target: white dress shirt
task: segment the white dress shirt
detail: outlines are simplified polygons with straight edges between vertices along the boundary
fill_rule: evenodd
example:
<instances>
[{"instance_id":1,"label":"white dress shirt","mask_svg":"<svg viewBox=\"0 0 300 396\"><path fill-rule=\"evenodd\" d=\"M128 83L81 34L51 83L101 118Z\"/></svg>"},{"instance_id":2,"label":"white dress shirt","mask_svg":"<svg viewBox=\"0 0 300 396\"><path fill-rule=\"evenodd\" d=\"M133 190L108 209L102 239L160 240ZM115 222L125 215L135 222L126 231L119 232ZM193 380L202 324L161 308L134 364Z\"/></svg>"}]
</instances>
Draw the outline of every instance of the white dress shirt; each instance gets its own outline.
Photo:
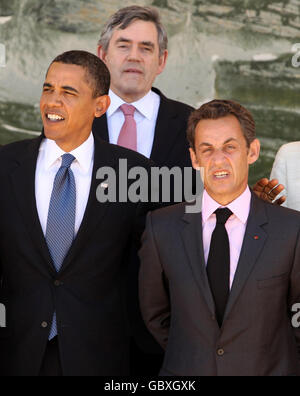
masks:
<instances>
[{"instance_id":1,"label":"white dress shirt","mask_svg":"<svg viewBox=\"0 0 300 396\"><path fill-rule=\"evenodd\" d=\"M151 91L148 94L138 101L133 103L126 103L135 107L136 109L134 116L137 126L137 151L148 158L150 158L153 146L156 124L160 103L160 97L155 92ZM120 108L125 102L110 89L109 94L111 100L111 104L107 112L109 139L110 143L117 144L120 132L125 120L124 114Z\"/></svg>"},{"instance_id":2,"label":"white dress shirt","mask_svg":"<svg viewBox=\"0 0 300 396\"><path fill-rule=\"evenodd\" d=\"M40 222L44 235L46 235L47 220L50 202L55 176L61 165L62 161L61 156L66 153L52 140L46 138L40 145L36 168L35 181L35 188L36 204ZM76 186L76 203L75 226L75 235L77 234L85 212L90 191L94 158L94 138L92 132L88 139L80 146L70 153L76 158L71 165L71 169L74 175Z\"/></svg>"},{"instance_id":3,"label":"white dress shirt","mask_svg":"<svg viewBox=\"0 0 300 396\"><path fill-rule=\"evenodd\" d=\"M242 247L251 205L251 192L248 186L242 195L225 207L231 210L233 214L228 220L225 225L228 234L230 249L230 288L231 290L237 268ZM219 203L212 199L206 191L204 191L203 198L202 214L203 236L203 242L205 261L207 265L212 235L212 234L216 226L216 214L213 213L218 209L223 207Z\"/></svg>"}]
</instances>

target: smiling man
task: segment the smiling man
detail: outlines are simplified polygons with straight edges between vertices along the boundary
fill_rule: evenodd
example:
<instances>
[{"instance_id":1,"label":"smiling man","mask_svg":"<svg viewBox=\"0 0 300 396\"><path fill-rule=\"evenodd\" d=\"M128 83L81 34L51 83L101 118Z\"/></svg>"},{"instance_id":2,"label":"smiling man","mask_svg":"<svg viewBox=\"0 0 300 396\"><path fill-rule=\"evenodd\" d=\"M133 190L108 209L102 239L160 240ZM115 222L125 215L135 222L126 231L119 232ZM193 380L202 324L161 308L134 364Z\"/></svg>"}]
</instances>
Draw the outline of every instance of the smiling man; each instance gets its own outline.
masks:
<instances>
[{"instance_id":1,"label":"smiling man","mask_svg":"<svg viewBox=\"0 0 300 396\"><path fill-rule=\"evenodd\" d=\"M36 139L13 143L0 149L0 180L2 187L0 214L0 303L6 307L7 328L0 328L0 375L19 376L96 376L127 375L129 371L129 329L125 297L126 257L132 245L132 239L138 240L142 229L145 205L137 203L98 203L95 193L102 182L96 176L98 169L105 167L115 169L118 181L119 159L127 159L128 169L139 166L149 170L150 162L137 153L105 142L91 132L94 118L103 116L110 103L108 95L110 76L105 64L96 56L83 51L70 51L59 56L52 62L47 73L40 102L41 112L45 133Z\"/></svg>"},{"instance_id":2,"label":"smiling man","mask_svg":"<svg viewBox=\"0 0 300 396\"><path fill-rule=\"evenodd\" d=\"M300 375L299 355L300 330L292 327L292 306L300 301L300 216L298 212L267 203L257 198L248 186L249 166L259 158L260 145L255 135L255 123L249 111L237 103L230 101L214 100L192 113L189 121L188 134L192 162L195 168L204 168L204 187L202 214L186 214L186 203L159 210L149 215L141 249L140 294L141 308L146 325L166 352L161 374L167 376L248 376Z\"/></svg>"}]
</instances>

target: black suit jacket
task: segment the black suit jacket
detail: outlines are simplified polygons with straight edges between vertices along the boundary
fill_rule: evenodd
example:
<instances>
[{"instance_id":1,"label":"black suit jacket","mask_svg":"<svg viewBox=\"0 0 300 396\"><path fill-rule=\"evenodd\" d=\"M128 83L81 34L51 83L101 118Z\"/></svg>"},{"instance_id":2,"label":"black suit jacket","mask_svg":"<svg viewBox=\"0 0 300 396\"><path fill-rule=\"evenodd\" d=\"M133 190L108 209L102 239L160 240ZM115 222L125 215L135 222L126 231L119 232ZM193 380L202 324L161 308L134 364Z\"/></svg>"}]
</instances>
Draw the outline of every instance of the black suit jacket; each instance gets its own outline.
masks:
<instances>
[{"instance_id":1,"label":"black suit jacket","mask_svg":"<svg viewBox=\"0 0 300 396\"><path fill-rule=\"evenodd\" d=\"M187 122L193 108L190 106L180 102L172 100L166 97L156 88L151 89L159 95L161 100L156 125L153 146L150 158L158 167L162 167L166 166L170 169L174 167L178 167L182 169L192 166L189 151L189 146L186 135L187 129ZM129 275L129 288L130 312L132 332L140 348L150 353L161 353L160 349L149 337L140 314L138 299L138 276L139 266L135 250L131 255L131 260ZM109 137L106 113L103 117L95 119L93 126L93 132L99 136L105 141L109 141ZM171 200L170 204L174 203L173 194L171 191ZM195 185L195 172L193 172L193 185Z\"/></svg>"},{"instance_id":2,"label":"black suit jacket","mask_svg":"<svg viewBox=\"0 0 300 396\"><path fill-rule=\"evenodd\" d=\"M250 213L238 265L224 317L221 330L216 319L214 303L208 280L203 250L202 225L202 214L185 214L185 203L156 211L149 216L140 254L141 258L140 291L142 313L149 329L166 351L161 375L222 376L284 376L300 374L300 329L292 326L293 305L300 302L300 213L273 205L260 200L253 194Z\"/></svg>"},{"instance_id":3,"label":"black suit jacket","mask_svg":"<svg viewBox=\"0 0 300 396\"><path fill-rule=\"evenodd\" d=\"M0 155L0 183L1 187L0 208L0 302L6 306L7 320L7 328L0 328L0 375L12 375L33 376L39 373L47 342L54 310L56 311L63 373L70 376L89 375L128 375L128 347L129 329L127 317L124 276L126 271L124 263L134 230L138 234L142 232L144 215L148 209L146 204L122 203L99 203L96 199L96 191L102 180L96 180L96 171L103 166L113 167L118 175L118 158L128 159L128 167L142 166L149 170L149 161L141 155L126 149L108 144L95 135L95 148L94 165L90 195L84 217L76 238L63 264L61 271L57 274L53 266L38 217L35 199L35 170L39 147L43 137L11 144L1 148Z\"/></svg>"},{"instance_id":4,"label":"black suit jacket","mask_svg":"<svg viewBox=\"0 0 300 396\"><path fill-rule=\"evenodd\" d=\"M176 166L181 168L192 167L189 152L189 147L186 136L187 122L190 114L193 108L183 103L166 98L158 89L153 88L153 91L159 95L161 100L156 126L153 146L150 158L158 167L166 166L172 168ZM94 119L93 132L97 134L105 141L109 141L109 137L107 123L107 118L105 114L103 117Z\"/></svg>"}]
</instances>

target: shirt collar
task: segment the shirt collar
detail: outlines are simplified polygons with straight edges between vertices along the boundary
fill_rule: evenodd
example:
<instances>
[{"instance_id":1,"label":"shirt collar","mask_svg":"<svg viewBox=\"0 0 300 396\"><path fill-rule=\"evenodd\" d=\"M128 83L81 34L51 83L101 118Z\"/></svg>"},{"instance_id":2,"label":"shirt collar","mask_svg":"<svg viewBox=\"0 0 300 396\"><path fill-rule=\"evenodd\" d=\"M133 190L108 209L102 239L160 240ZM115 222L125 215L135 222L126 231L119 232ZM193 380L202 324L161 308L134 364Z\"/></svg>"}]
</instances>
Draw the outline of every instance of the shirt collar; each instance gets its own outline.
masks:
<instances>
[{"instance_id":1,"label":"shirt collar","mask_svg":"<svg viewBox=\"0 0 300 396\"><path fill-rule=\"evenodd\" d=\"M70 152L76 159L76 161L85 173L89 171L94 154L94 138L92 132L88 139L81 145L74 150ZM67 154L56 144L55 140L45 139L41 145L40 150L45 152L44 159L44 165L46 170L48 170L54 165L56 161L60 159L62 155Z\"/></svg>"},{"instance_id":2,"label":"shirt collar","mask_svg":"<svg viewBox=\"0 0 300 396\"><path fill-rule=\"evenodd\" d=\"M143 116L149 120L151 120L154 114L155 96L156 95L151 89L144 97L137 101L132 103L129 104L133 106L134 106ZM111 90L110 89L109 94L111 101L110 107L108 109L107 113L107 117L111 117L119 108L122 105L126 102L118 96Z\"/></svg>"},{"instance_id":3,"label":"shirt collar","mask_svg":"<svg viewBox=\"0 0 300 396\"><path fill-rule=\"evenodd\" d=\"M251 203L251 193L248 185L243 194L242 194L235 200L226 206L227 208L231 210L234 215L244 224L247 222L249 215ZM224 207L210 197L210 196L205 189L203 196L202 217L205 223L209 218L218 208Z\"/></svg>"}]
</instances>

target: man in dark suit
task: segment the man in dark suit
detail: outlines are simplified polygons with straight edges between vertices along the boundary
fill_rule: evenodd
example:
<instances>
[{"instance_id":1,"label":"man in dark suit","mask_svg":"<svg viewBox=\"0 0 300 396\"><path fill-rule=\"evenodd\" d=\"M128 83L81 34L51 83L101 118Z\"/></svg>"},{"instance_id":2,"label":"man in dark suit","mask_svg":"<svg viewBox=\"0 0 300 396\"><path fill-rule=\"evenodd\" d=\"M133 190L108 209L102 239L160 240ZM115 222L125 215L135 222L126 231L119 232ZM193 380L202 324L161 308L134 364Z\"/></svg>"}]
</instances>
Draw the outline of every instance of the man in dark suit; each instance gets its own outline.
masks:
<instances>
[{"instance_id":1,"label":"man in dark suit","mask_svg":"<svg viewBox=\"0 0 300 396\"><path fill-rule=\"evenodd\" d=\"M109 167L115 171L118 182L119 159L127 159L128 169L137 166L149 169L149 161L137 153L121 147L110 145L91 133L94 117L101 117L108 108L110 100L107 95L110 81L109 72L101 60L94 55L81 51L70 51L56 58L50 66L45 81L40 105L44 128L44 135L36 139L14 143L1 148L0 161L1 202L0 208L0 303L6 307L7 328L0 328L0 375L35 376L78 376L127 375L129 371L129 331L125 295L125 262L134 231L138 240L143 227L145 205L140 203L98 202L95 194L111 187L96 175L100 168Z\"/></svg>"},{"instance_id":2,"label":"man in dark suit","mask_svg":"<svg viewBox=\"0 0 300 396\"><path fill-rule=\"evenodd\" d=\"M260 146L255 136L255 125L251 114L236 102L216 100L202 106L191 115L188 131L191 157L194 166L203 168L205 190L202 201L202 213L192 214L187 212L187 204L181 204L157 211L149 215L141 249L140 296L141 308L146 325L166 352L161 375L196 376L238 375L283 376L300 374L299 352L300 344L300 329L293 326L292 313L300 300L300 216L298 212L272 205L259 199L248 187L249 165L254 163L259 156Z\"/></svg>"},{"instance_id":3,"label":"man in dark suit","mask_svg":"<svg viewBox=\"0 0 300 396\"><path fill-rule=\"evenodd\" d=\"M99 41L98 54L107 66L111 75L111 85L109 94L111 99L111 106L105 117L96 119L93 128L103 139L118 144L126 146L126 142L120 142L119 136L124 119L121 107L124 103L132 105L135 109L134 116L137 126L135 145L129 143L127 147L137 151L154 161L157 166L179 167L184 168L192 165L187 151L186 126L189 114L193 110L191 106L168 99L158 89L152 88L156 77L164 71L168 55L168 40L166 31L160 20L160 16L156 10L150 7L131 6L121 9L109 19Z\"/></svg>"},{"instance_id":4,"label":"man in dark suit","mask_svg":"<svg viewBox=\"0 0 300 396\"><path fill-rule=\"evenodd\" d=\"M111 101L111 105L104 117L96 118L92 130L99 135L102 139L111 143L122 145L139 152L154 161L157 166L170 168L177 167L192 167L188 150L189 145L186 137L187 121L190 114L194 109L187 104L169 99L159 90L153 87L156 77L164 71L168 56L168 39L166 30L156 9L151 7L129 6L119 10L110 17L101 35L98 46L98 56L107 66L111 75L111 84L109 94ZM128 104L134 107L134 117L136 124L136 129L134 141L124 141L120 136L125 117L121 108L123 104ZM274 189L278 184L278 180L272 181L263 178L254 187L256 194L269 201L275 198L284 188L280 186ZM277 203L283 203L284 198Z\"/></svg>"},{"instance_id":5,"label":"man in dark suit","mask_svg":"<svg viewBox=\"0 0 300 396\"><path fill-rule=\"evenodd\" d=\"M98 52L99 57L107 66L111 75L111 84L109 93L111 104L106 114L100 118L96 118L92 130L105 141L123 146L136 151L153 160L158 167L166 166L170 169L176 167L183 169L191 166L186 135L186 127L188 118L193 108L187 105L167 98L157 89L152 87L156 77L164 70L168 55L167 45L168 40L166 31L160 20L160 16L156 10L150 7L131 6L120 9L109 19L99 41ZM139 375L156 375L162 360L160 348L146 330L140 314L138 303L138 263L133 251L131 260L129 280L130 302L130 315L132 319L132 329L139 347L133 342L132 349L132 373ZM124 104L132 107L136 128L132 139L122 139L122 126L126 119L122 109ZM147 351L145 355L141 350Z\"/></svg>"},{"instance_id":6,"label":"man in dark suit","mask_svg":"<svg viewBox=\"0 0 300 396\"><path fill-rule=\"evenodd\" d=\"M187 120L193 108L186 104L166 98L158 89L152 87L156 77L164 71L168 56L168 39L166 30L161 21L158 12L152 7L129 6L121 9L111 16L106 25L99 41L98 52L99 56L107 66L111 75L111 84L109 94L111 101L111 105L104 117L96 118L93 127L93 131L104 140L114 144L118 144L137 151L154 161L157 166L170 168L177 167L181 169L192 166L188 150L189 145L186 138ZM131 298L131 312L133 328L139 347L133 346L133 375L155 374L162 359L154 357L153 352L161 352L147 334L139 312L137 287L138 265L133 253L131 261L130 286ZM266 200L272 200L283 190L283 186L277 186L278 181L269 181L265 179L256 184L254 190ZM122 133L122 126L126 119L122 109L123 104L132 106L136 129L133 137L124 140ZM195 193L195 175L192 189ZM184 200L190 197L182 194ZM169 203L174 202L173 195ZM148 352L144 355L142 349Z\"/></svg>"}]
</instances>

